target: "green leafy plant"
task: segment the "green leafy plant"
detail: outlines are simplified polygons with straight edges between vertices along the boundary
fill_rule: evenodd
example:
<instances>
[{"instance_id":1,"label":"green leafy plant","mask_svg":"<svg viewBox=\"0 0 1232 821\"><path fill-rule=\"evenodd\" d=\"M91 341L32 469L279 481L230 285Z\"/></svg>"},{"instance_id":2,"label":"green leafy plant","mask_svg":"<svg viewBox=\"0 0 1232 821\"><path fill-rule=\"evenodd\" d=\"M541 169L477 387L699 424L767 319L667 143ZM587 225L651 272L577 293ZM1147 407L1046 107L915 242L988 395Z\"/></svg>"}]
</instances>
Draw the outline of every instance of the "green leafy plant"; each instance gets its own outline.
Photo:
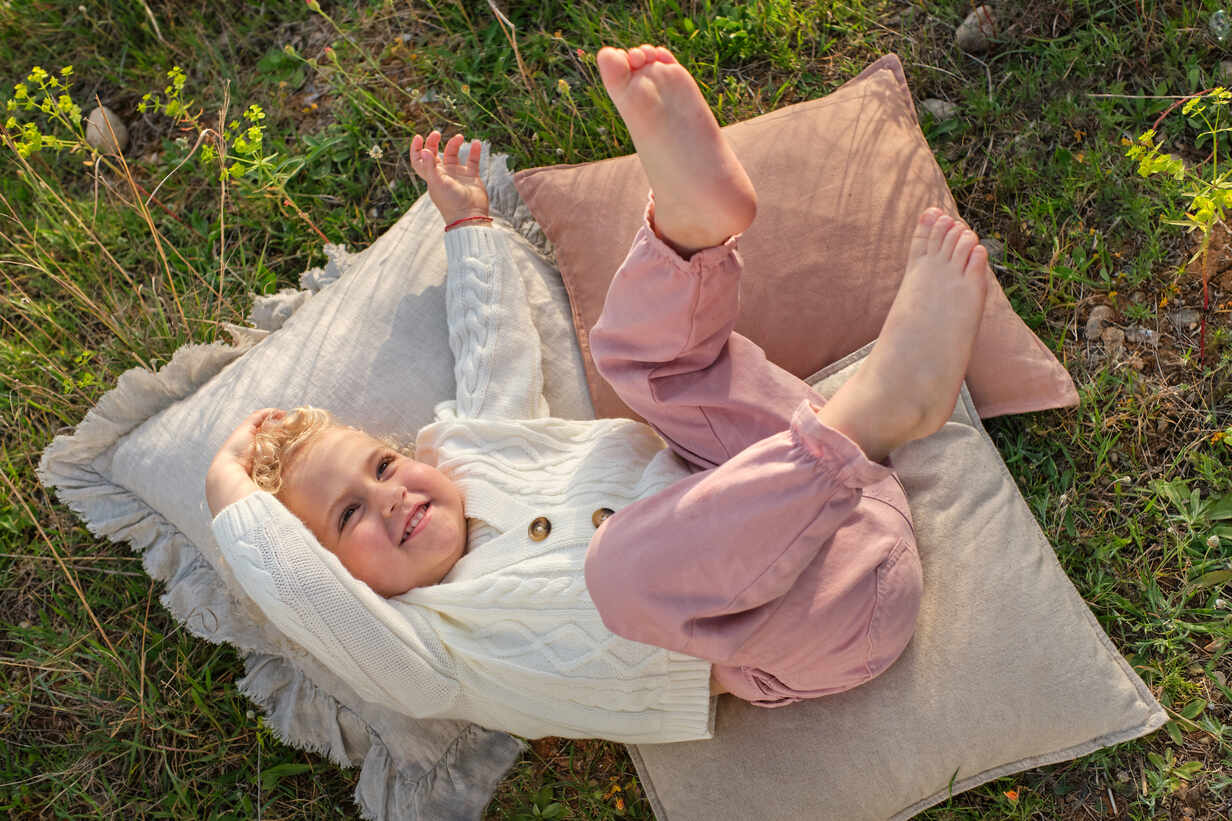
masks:
<instances>
[{"instance_id":1,"label":"green leafy plant","mask_svg":"<svg viewBox=\"0 0 1232 821\"><path fill-rule=\"evenodd\" d=\"M1204 538L1213 537L1232 540L1232 524L1215 526L1213 523L1232 520L1232 492L1217 498L1211 497L1203 498L1197 489L1191 489L1184 480L1165 481L1157 480L1151 483L1152 490L1169 501L1177 512L1169 514L1169 518L1183 523L1195 534L1205 534Z\"/></svg>"},{"instance_id":2,"label":"green leafy plant","mask_svg":"<svg viewBox=\"0 0 1232 821\"><path fill-rule=\"evenodd\" d=\"M534 821L564 818L567 812L565 806L556 800L552 787L545 785L538 790L531 796L532 800L528 808L524 809L515 816L516 821Z\"/></svg>"},{"instance_id":3,"label":"green leafy plant","mask_svg":"<svg viewBox=\"0 0 1232 821\"><path fill-rule=\"evenodd\" d=\"M1151 792L1157 794L1170 794L1179 790L1184 783L1193 780L1203 768L1201 760L1178 763L1176 751L1169 747L1164 755L1152 751L1147 753L1147 757L1155 769L1146 771L1146 776Z\"/></svg>"}]
</instances>

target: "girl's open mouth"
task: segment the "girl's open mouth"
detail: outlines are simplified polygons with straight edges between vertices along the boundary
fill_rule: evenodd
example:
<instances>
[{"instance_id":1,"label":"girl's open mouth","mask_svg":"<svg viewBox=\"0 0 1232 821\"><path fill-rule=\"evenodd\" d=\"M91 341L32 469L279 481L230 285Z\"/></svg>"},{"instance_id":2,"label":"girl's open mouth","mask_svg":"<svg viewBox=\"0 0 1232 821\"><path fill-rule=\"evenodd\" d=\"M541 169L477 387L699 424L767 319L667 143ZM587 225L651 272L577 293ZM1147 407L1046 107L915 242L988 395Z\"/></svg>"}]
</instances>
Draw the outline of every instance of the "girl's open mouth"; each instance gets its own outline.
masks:
<instances>
[{"instance_id":1,"label":"girl's open mouth","mask_svg":"<svg viewBox=\"0 0 1232 821\"><path fill-rule=\"evenodd\" d=\"M403 534L402 540L399 545L404 544L420 532L427 521L430 507L430 503L424 503L416 508L409 519Z\"/></svg>"}]
</instances>

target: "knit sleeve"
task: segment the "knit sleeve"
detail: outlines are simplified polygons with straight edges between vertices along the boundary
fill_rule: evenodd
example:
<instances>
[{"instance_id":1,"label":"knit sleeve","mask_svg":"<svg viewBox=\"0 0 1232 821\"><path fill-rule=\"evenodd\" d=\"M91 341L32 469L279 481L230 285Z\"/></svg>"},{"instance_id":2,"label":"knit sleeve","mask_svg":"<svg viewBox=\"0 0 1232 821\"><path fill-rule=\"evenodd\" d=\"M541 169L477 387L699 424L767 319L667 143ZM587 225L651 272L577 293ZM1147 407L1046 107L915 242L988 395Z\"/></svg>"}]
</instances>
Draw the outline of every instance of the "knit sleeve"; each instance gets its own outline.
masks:
<instances>
[{"instance_id":1,"label":"knit sleeve","mask_svg":"<svg viewBox=\"0 0 1232 821\"><path fill-rule=\"evenodd\" d=\"M450 345L455 358L455 375L457 386L457 416L473 418L527 419L548 416L548 406L544 398L540 338L532 319L528 299L520 273L515 269L504 229L484 226L464 226L445 233L448 270L446 293Z\"/></svg>"},{"instance_id":2,"label":"knit sleeve","mask_svg":"<svg viewBox=\"0 0 1232 821\"><path fill-rule=\"evenodd\" d=\"M266 492L256 492L222 510L212 523L216 542L242 587L269 619L283 633L347 682L362 698L418 719L448 714L459 693L453 660L423 617L397 610L349 573L276 498Z\"/></svg>"}]
</instances>

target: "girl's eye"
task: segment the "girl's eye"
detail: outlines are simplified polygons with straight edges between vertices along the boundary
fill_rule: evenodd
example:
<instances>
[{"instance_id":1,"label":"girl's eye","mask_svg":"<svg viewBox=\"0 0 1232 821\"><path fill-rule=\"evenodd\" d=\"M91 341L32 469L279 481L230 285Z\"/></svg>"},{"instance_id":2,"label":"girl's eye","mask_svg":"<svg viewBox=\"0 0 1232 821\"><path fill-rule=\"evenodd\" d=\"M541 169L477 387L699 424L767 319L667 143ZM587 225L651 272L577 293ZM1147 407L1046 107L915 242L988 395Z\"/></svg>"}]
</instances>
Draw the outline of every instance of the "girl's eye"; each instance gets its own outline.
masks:
<instances>
[{"instance_id":1,"label":"girl's eye","mask_svg":"<svg viewBox=\"0 0 1232 821\"><path fill-rule=\"evenodd\" d=\"M357 510L358 506L353 504L346 507L341 514L339 520L338 528L340 533L344 529L348 521Z\"/></svg>"},{"instance_id":2,"label":"girl's eye","mask_svg":"<svg viewBox=\"0 0 1232 821\"><path fill-rule=\"evenodd\" d=\"M394 460L392 456L386 456L379 461L376 473L377 478L381 478Z\"/></svg>"}]
</instances>

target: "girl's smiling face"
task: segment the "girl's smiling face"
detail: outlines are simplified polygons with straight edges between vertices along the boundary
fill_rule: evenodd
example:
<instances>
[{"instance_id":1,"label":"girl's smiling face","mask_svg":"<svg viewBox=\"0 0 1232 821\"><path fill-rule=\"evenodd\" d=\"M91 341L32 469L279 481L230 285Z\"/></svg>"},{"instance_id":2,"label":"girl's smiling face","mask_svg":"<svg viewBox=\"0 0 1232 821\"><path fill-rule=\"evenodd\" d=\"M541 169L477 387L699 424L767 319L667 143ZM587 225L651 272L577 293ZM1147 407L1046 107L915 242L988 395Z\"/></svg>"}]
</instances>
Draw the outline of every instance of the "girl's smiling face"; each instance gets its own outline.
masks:
<instances>
[{"instance_id":1,"label":"girl's smiling face","mask_svg":"<svg viewBox=\"0 0 1232 821\"><path fill-rule=\"evenodd\" d=\"M397 596L413 588L438 583L465 552L466 528L463 500L456 486L440 471L397 452L364 432L334 425L317 434L287 468L279 498L341 562L350 573L383 597Z\"/></svg>"}]
</instances>

